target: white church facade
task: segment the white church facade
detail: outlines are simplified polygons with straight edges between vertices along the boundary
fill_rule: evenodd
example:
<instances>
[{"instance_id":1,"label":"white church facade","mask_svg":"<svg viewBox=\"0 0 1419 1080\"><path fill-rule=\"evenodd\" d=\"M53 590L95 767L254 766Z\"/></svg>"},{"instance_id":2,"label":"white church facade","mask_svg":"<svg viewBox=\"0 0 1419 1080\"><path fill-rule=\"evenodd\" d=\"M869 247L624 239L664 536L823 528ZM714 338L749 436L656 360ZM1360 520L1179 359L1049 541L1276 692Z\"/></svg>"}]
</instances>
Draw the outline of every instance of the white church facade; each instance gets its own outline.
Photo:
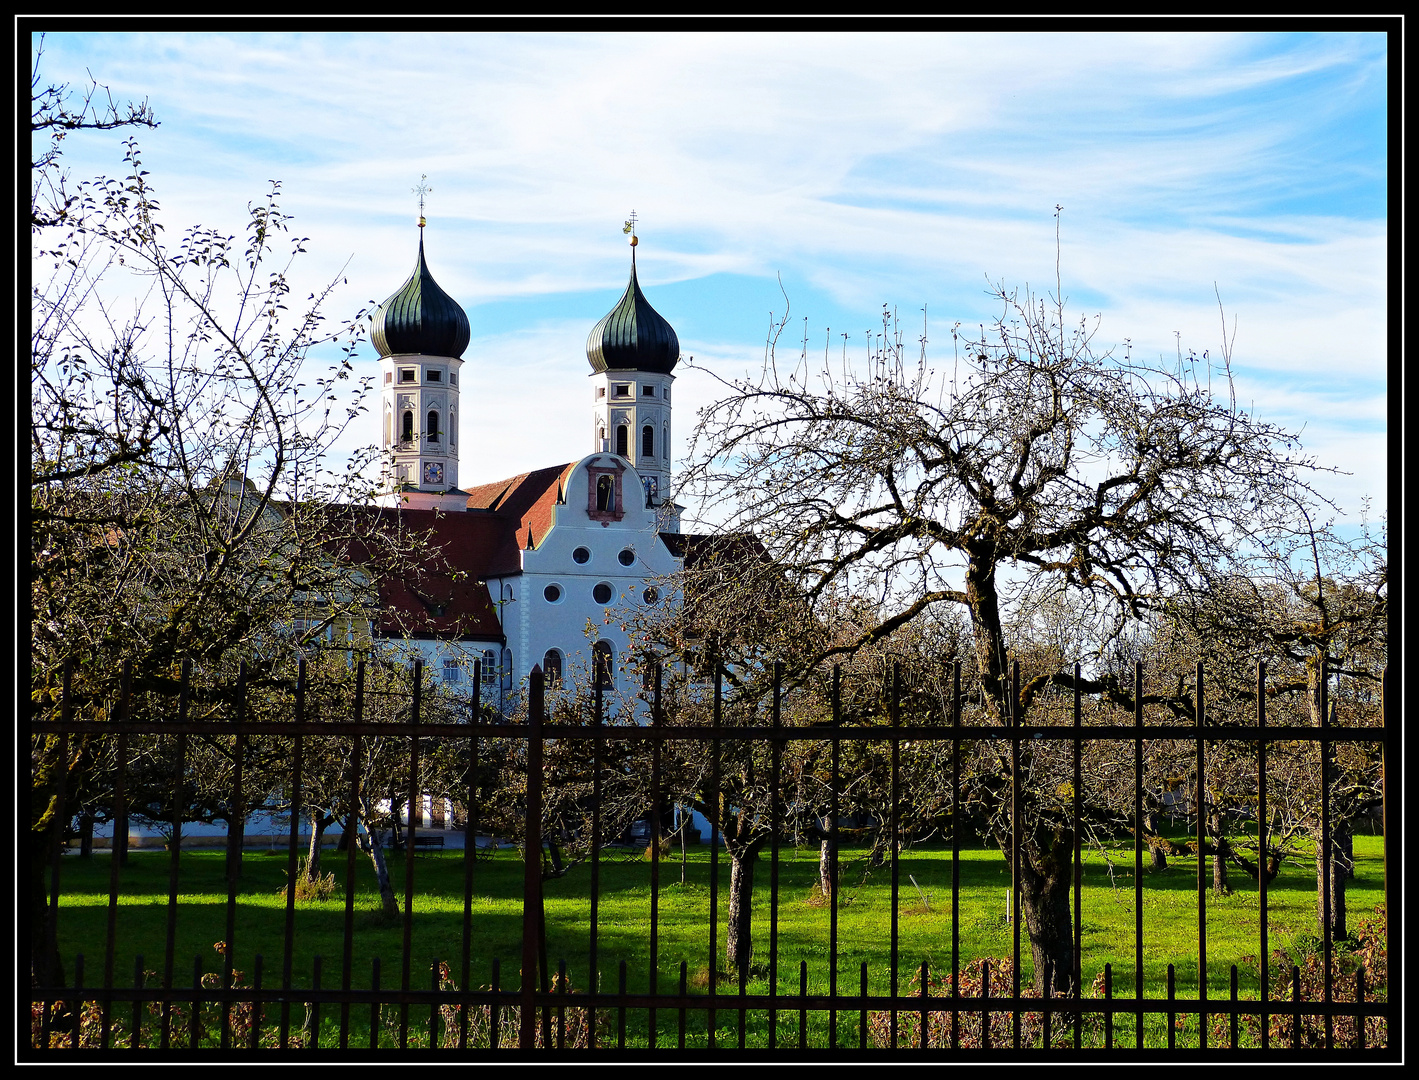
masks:
<instances>
[{"instance_id":1,"label":"white church facade","mask_svg":"<svg viewBox=\"0 0 1419 1080\"><path fill-rule=\"evenodd\" d=\"M491 482L470 482L457 442L462 368L471 333L465 311L439 287L425 263L422 220L415 271L372 315L371 339L380 356L380 426L387 467L381 513L399 514L401 527L430 531L445 563L423 575L385 583L374 639L384 654L419 658L448 689L466 693L476 660L481 670L480 700L506 712L515 706L534 664L541 667L550 682L596 683L623 701L633 700L639 687L629 640L619 617L629 609L673 603L664 582L680 568L685 544L671 492L672 383L680 354L675 330L647 301L637 280L634 234L630 280L619 302L592 328L585 347L591 368L589 453L583 458Z\"/></svg>"}]
</instances>

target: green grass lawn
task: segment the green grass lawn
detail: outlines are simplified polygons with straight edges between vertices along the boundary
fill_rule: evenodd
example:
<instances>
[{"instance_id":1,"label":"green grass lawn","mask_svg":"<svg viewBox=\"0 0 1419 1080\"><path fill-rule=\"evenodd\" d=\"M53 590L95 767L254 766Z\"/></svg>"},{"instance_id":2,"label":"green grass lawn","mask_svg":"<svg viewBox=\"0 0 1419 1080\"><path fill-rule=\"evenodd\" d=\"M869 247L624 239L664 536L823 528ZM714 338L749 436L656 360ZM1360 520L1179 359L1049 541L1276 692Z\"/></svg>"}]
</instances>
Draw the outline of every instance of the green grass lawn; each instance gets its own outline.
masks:
<instances>
[{"instance_id":1,"label":"green grass lawn","mask_svg":"<svg viewBox=\"0 0 1419 1080\"><path fill-rule=\"evenodd\" d=\"M661 992L674 990L684 960L692 993L708 988L710 969L722 966L729 877L729 858L720 853L718 958L709 956L709 850L691 850L683 885L678 850L661 862L658 981ZM1133 855L1131 841L1117 846L1112 873L1100 852L1085 853L1083 888L1083 971L1086 988L1111 963L1115 999L1132 998L1134 979ZM1197 998L1196 860L1173 858L1166 873L1144 872L1145 996L1165 996L1167 963L1174 963L1178 998ZM913 848L902 857L899 896L899 987L906 993L923 960L934 974L951 966L951 854L949 848ZM619 961L626 960L629 991L649 987L650 864L636 852L608 851L602 861L599 912L600 989L615 992ZM807 961L810 994L829 991L829 908L817 894L817 848L781 851L778 911L778 992L797 993L800 962ZM864 882L859 854L844 851L838 930L838 993L855 993L864 961L872 994L890 990L891 871L880 867ZM477 860L473 890L470 985L488 987L494 958L501 959L501 989L516 989L520 964L522 863L513 850ZM462 851L418 855L409 986L427 990L435 959L446 961L461 986L464 869ZM131 987L136 955L150 971L163 971L170 856L139 851L122 870L114 948L116 984ZM209 973L222 965L213 945L226 937L227 887L220 852L182 853L173 985L191 986L194 956ZM233 954L249 985L258 953L263 954L263 987L279 986L282 968L285 858L247 853L238 898ZM1258 997L1259 913L1256 886L1234 871L1231 896L1207 898L1208 997L1228 998L1232 963L1238 966L1241 997ZM997 850L976 848L961 852L960 966L978 957L1010 957L1013 931L1005 916L1010 867ZM65 857L58 943L68 971L83 952L86 985L101 981L106 947L109 859L102 854L87 860ZM549 965L565 962L574 992L588 987L589 866L544 884ZM381 924L371 869L362 855L357 861L351 985L368 989L374 959L381 961L381 988L399 988L402 970L403 923ZM292 982L309 988L318 956L323 987L340 987L345 920L343 893L329 901L297 905ZM1289 860L1269 890L1271 947L1292 949L1315 931L1315 879L1312 859ZM1356 875L1349 888L1352 924L1382 902L1382 839L1355 837ZM769 991L770 875L766 859L756 874L754 914L755 961L747 993ZM769 1022L766 1012L750 1010L745 1021L747 1046L766 1046ZM339 1006L326 1006L319 1017L320 1045L337 1045ZM644 1046L649 1031L645 1010L627 1010L627 1040ZM737 1045L739 1016L737 1009L716 1018L719 1045ZM661 1009L656 1020L659 1043L675 1044L679 1014ZM369 1008L351 1008L351 1041L368 1045ZM381 1041L397 1045L398 1005L384 1007ZM690 1012L686 1044L706 1045L705 1016ZM857 1045L857 1013L839 1014L839 1041ZM797 1045L797 1012L779 1016L779 1040ZM410 1015L410 1040L427 1039L428 1007ZM1114 1039L1133 1045L1133 1017L1121 1014L1114 1021ZM810 1044L827 1045L827 1017L810 1016ZM1147 1019L1147 1042L1163 1045L1165 1020ZM390 874L401 894L405 870L402 855L393 854ZM344 855L330 852L324 866L344 881ZM1022 984L1031 978L1028 937L1022 932ZM930 900L928 909L907 877L910 873ZM302 1027L305 1006L295 1006L292 1025ZM739 988L722 980L722 993ZM1184 1026L1182 1041L1196 1041Z\"/></svg>"}]
</instances>

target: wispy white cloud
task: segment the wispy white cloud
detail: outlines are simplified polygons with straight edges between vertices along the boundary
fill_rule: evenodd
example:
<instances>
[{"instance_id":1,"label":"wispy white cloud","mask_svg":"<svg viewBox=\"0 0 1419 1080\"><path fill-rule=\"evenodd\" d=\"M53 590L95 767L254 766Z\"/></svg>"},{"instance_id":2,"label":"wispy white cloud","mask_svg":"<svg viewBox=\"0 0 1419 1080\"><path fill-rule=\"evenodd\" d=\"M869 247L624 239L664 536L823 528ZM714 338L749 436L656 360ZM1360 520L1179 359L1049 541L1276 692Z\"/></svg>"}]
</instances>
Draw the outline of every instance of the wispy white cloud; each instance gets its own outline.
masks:
<instances>
[{"instance_id":1,"label":"wispy white cloud","mask_svg":"<svg viewBox=\"0 0 1419 1080\"><path fill-rule=\"evenodd\" d=\"M240 223L241 209L276 177L309 249L301 286L344 272L350 282L337 302L350 312L393 291L413 264L413 183L430 175L429 258L440 283L471 310L478 336L468 358L487 399L464 413L464 446L484 449L462 467L465 480L535 468L552 451L546 432L579 434L585 426L584 333L625 284L619 221L633 205L643 217L643 279L655 303L671 285L687 324L736 328L702 335L702 355L750 367L761 354L767 310L780 308L777 273L812 330L871 326L883 302L932 313L932 328L985 317L985 279L1054 289L1056 204L1063 204L1060 276L1078 312L1103 314L1102 336L1150 355L1217 348L1222 333L1214 286L1238 327L1238 381L1268 414L1305 423L1310 447L1349 460L1364 445L1367 490L1382 503L1385 486L1386 279L1385 42L1379 35L967 34L933 34L55 34L47 40L46 76L81 84L87 67L119 97L149 97L164 125L142 137L146 163L174 220ZM696 307L693 284L720 273L763 281L763 312ZM116 170L116 138L67 144L75 173ZM688 378L677 403L677 442L701 393Z\"/></svg>"}]
</instances>

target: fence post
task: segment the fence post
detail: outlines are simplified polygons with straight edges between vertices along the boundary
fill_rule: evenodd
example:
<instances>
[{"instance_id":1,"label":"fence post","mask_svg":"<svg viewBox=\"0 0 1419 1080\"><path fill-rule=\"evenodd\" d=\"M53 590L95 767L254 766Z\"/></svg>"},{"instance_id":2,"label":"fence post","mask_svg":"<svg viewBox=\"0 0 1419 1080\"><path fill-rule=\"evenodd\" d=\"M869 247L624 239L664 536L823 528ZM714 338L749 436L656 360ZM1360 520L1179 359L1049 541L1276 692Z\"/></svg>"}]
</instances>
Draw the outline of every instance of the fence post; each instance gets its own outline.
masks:
<instances>
[{"instance_id":1,"label":"fence post","mask_svg":"<svg viewBox=\"0 0 1419 1080\"><path fill-rule=\"evenodd\" d=\"M526 806L520 1028L520 1049L533 1050L536 1040L536 980L542 948L541 936L542 926L541 854L543 674L539 664L532 669L529 691Z\"/></svg>"}]
</instances>

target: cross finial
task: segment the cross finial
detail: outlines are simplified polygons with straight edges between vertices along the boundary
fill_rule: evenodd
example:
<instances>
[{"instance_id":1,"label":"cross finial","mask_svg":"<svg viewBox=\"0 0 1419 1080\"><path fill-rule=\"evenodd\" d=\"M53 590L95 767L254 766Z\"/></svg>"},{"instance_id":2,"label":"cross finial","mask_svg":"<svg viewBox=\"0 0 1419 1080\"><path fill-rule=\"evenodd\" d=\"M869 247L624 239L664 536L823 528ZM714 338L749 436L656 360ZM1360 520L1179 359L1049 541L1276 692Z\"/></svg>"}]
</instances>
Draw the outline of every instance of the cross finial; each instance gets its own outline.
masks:
<instances>
[{"instance_id":1,"label":"cross finial","mask_svg":"<svg viewBox=\"0 0 1419 1080\"><path fill-rule=\"evenodd\" d=\"M424 213L425 196L433 190L426 184L427 174L421 174L421 180L419 185L412 189L413 193L417 195L419 199L419 208L420 212L419 217L418 224L421 229L424 228L426 223Z\"/></svg>"},{"instance_id":2,"label":"cross finial","mask_svg":"<svg viewBox=\"0 0 1419 1080\"><path fill-rule=\"evenodd\" d=\"M636 212L633 208L625 222L623 229L623 233L630 234L631 238L630 244L634 247L637 243L636 230L637 216Z\"/></svg>"}]
</instances>

